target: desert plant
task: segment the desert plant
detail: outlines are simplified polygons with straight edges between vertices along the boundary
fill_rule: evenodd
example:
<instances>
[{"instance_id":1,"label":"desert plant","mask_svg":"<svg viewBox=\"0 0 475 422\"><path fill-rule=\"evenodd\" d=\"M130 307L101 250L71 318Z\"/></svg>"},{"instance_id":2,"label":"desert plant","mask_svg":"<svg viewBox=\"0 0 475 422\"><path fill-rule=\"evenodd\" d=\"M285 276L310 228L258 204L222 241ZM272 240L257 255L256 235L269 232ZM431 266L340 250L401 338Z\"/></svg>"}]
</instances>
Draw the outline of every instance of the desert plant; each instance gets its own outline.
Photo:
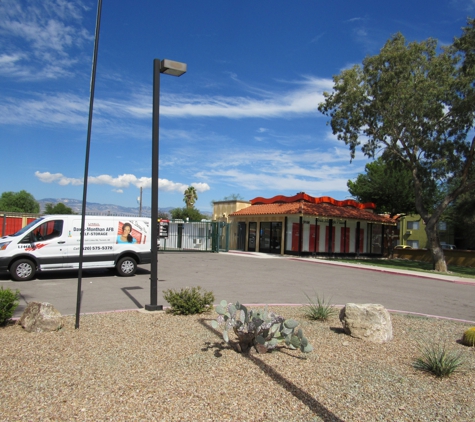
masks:
<instances>
[{"instance_id":1,"label":"desert plant","mask_svg":"<svg viewBox=\"0 0 475 422\"><path fill-rule=\"evenodd\" d=\"M214 293L202 290L200 286L196 287L189 287L183 288L179 291L170 289L163 291L164 298L172 307L167 311L176 315L188 315L202 313L210 310L214 301Z\"/></svg>"},{"instance_id":2,"label":"desert plant","mask_svg":"<svg viewBox=\"0 0 475 422\"><path fill-rule=\"evenodd\" d=\"M420 343L419 348L422 356L417 357L414 362L414 367L421 370L432 373L438 377L447 377L460 368L464 363L463 355L460 351L447 350L445 343L431 343L423 345Z\"/></svg>"},{"instance_id":3,"label":"desert plant","mask_svg":"<svg viewBox=\"0 0 475 422\"><path fill-rule=\"evenodd\" d=\"M465 346L475 347L475 327L471 327L464 332L462 339L462 344L467 345Z\"/></svg>"},{"instance_id":4,"label":"desert plant","mask_svg":"<svg viewBox=\"0 0 475 422\"><path fill-rule=\"evenodd\" d=\"M319 295L315 295L315 301L309 295L305 294L310 302L304 308L304 313L306 317L312 320L316 320L325 321L337 313L337 309L332 305L331 306L330 301L326 302L323 295L320 299Z\"/></svg>"},{"instance_id":5,"label":"desert plant","mask_svg":"<svg viewBox=\"0 0 475 422\"><path fill-rule=\"evenodd\" d=\"M232 329L238 338L237 349L240 352L248 352L253 345L260 354L275 349L278 344L284 342L290 349L299 349L305 353L311 352L313 348L303 334L301 329L295 330L299 323L292 319L284 319L283 317L267 311L267 306L263 311L259 310L248 310L247 307L237 302L234 305L223 300L215 309L219 315L216 321L212 321L213 328L223 327L223 338L225 342L230 343L228 330Z\"/></svg>"},{"instance_id":6,"label":"desert plant","mask_svg":"<svg viewBox=\"0 0 475 422\"><path fill-rule=\"evenodd\" d=\"M19 290L13 291L9 288L5 289L4 290L3 285L0 290L0 325L5 325L9 319L10 320L13 315L15 310L19 304L20 294Z\"/></svg>"}]
</instances>

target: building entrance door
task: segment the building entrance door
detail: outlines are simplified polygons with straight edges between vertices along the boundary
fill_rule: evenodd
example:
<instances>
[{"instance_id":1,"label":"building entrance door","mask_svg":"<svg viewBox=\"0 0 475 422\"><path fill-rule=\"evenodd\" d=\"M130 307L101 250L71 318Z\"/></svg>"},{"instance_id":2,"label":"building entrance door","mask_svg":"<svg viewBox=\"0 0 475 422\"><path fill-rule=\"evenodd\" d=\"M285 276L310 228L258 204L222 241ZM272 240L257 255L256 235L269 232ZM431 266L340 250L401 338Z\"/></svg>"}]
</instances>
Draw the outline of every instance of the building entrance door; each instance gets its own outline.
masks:
<instances>
[{"instance_id":1,"label":"building entrance door","mask_svg":"<svg viewBox=\"0 0 475 422\"><path fill-rule=\"evenodd\" d=\"M244 222L238 222L238 231L237 246L237 250L245 251L246 229L246 223Z\"/></svg>"},{"instance_id":2,"label":"building entrance door","mask_svg":"<svg viewBox=\"0 0 475 422\"><path fill-rule=\"evenodd\" d=\"M257 223L255 222L250 222L249 225L249 230L248 247L248 251L255 251L256 249L257 227Z\"/></svg>"},{"instance_id":3,"label":"building entrance door","mask_svg":"<svg viewBox=\"0 0 475 422\"><path fill-rule=\"evenodd\" d=\"M273 253L280 254L281 252L282 222L265 222L260 224L259 243L259 251L266 253Z\"/></svg>"}]
</instances>

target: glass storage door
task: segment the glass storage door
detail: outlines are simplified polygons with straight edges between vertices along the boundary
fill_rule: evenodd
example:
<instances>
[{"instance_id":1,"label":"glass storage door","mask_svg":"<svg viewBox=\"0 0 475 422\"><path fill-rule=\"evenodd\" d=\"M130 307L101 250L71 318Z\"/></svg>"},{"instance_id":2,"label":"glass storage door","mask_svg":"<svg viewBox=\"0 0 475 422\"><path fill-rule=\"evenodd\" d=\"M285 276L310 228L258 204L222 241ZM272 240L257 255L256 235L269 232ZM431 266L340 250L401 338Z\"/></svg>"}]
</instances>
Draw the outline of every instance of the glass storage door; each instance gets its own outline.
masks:
<instances>
[{"instance_id":1,"label":"glass storage door","mask_svg":"<svg viewBox=\"0 0 475 422\"><path fill-rule=\"evenodd\" d=\"M257 223L255 222L250 222L249 225L249 230L248 247L248 251L255 251L256 249L257 228Z\"/></svg>"}]
</instances>

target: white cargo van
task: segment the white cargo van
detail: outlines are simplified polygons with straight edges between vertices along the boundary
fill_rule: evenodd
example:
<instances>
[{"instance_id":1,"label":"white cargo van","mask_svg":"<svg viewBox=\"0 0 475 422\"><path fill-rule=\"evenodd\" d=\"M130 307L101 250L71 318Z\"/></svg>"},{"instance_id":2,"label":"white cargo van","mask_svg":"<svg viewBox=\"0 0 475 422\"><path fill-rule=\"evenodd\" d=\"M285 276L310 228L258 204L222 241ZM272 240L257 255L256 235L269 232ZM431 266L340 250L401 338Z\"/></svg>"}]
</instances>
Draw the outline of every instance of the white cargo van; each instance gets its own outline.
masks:
<instances>
[{"instance_id":1,"label":"white cargo van","mask_svg":"<svg viewBox=\"0 0 475 422\"><path fill-rule=\"evenodd\" d=\"M14 234L0 238L0 270L8 270L15 281L24 281L32 279L37 271L75 269L79 268L79 258L81 223L81 215L49 215L37 219ZM151 245L150 241L151 229L151 220L147 218L124 217L86 216L84 234L83 268L115 268L119 276L131 276L135 274L138 264L146 264L151 262Z\"/></svg>"}]
</instances>

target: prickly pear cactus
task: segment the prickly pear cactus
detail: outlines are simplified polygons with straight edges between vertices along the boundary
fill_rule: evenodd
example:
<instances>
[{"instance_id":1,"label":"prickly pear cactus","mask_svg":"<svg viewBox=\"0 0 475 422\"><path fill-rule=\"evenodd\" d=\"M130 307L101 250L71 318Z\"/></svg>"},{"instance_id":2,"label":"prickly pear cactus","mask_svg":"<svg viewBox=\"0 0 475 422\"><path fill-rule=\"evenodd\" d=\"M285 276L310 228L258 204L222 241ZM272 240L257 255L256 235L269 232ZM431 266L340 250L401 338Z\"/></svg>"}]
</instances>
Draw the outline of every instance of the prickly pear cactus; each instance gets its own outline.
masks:
<instances>
[{"instance_id":1,"label":"prickly pear cactus","mask_svg":"<svg viewBox=\"0 0 475 422\"><path fill-rule=\"evenodd\" d=\"M267 307L262 311L247 310L247 307L236 301L236 304L228 303L224 300L215 308L218 314L217 320L211 322L214 328L223 327L223 338L225 342L230 343L228 330L232 329L238 338L238 342L235 348L240 352L248 352L253 345L259 353L265 353L276 348L278 344L285 343L290 349L299 349L304 353L309 353L313 348L303 334L301 329L296 330L298 322L292 319L285 320L282 316L277 315L272 312L268 312Z\"/></svg>"},{"instance_id":2,"label":"prickly pear cactus","mask_svg":"<svg viewBox=\"0 0 475 422\"><path fill-rule=\"evenodd\" d=\"M462 338L462 342L463 344L471 347L475 347L475 327L472 327L465 331Z\"/></svg>"}]
</instances>

